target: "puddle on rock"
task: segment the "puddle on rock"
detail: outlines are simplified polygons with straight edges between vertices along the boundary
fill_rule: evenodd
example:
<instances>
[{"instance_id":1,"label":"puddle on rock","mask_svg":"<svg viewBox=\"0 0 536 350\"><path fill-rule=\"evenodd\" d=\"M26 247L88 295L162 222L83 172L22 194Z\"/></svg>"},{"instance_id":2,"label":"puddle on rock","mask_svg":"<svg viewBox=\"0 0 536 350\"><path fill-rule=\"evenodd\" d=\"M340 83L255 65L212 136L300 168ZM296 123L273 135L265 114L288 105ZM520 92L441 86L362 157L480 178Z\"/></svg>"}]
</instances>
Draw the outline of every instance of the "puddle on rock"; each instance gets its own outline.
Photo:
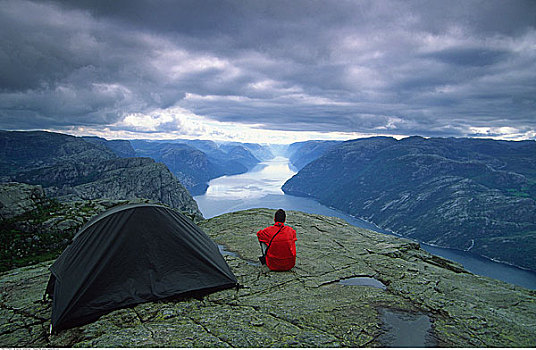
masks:
<instances>
[{"instance_id":1,"label":"puddle on rock","mask_svg":"<svg viewBox=\"0 0 536 350\"><path fill-rule=\"evenodd\" d=\"M229 251L227 251L225 246L223 245L218 244L218 247L220 254L225 255L227 255L235 257L240 258L236 253Z\"/></svg>"},{"instance_id":2,"label":"puddle on rock","mask_svg":"<svg viewBox=\"0 0 536 350\"><path fill-rule=\"evenodd\" d=\"M217 244L220 254L232 256L243 260L249 265L258 266L260 266L260 263L253 262L242 258L236 253L235 252L227 251L225 246L223 245Z\"/></svg>"},{"instance_id":3,"label":"puddle on rock","mask_svg":"<svg viewBox=\"0 0 536 350\"><path fill-rule=\"evenodd\" d=\"M429 317L424 314L417 314L406 312L387 309L380 309L380 316L383 324L382 329L386 332L378 338L381 347L437 347L437 340L433 337L432 323Z\"/></svg>"},{"instance_id":4,"label":"puddle on rock","mask_svg":"<svg viewBox=\"0 0 536 350\"><path fill-rule=\"evenodd\" d=\"M378 288L384 290L386 290L387 287L381 282L373 278L369 277L355 277L351 278L345 279L339 281L339 285L340 284L348 286L368 286Z\"/></svg>"}]
</instances>

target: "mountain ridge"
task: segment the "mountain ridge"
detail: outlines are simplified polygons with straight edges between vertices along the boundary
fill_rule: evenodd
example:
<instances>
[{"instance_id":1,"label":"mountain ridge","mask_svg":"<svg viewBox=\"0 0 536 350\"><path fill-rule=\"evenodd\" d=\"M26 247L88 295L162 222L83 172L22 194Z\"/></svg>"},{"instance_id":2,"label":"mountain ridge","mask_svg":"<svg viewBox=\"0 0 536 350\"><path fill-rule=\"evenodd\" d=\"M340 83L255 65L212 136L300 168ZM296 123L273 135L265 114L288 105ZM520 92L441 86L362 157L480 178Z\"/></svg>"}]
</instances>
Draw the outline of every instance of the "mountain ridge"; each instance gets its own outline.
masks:
<instances>
[{"instance_id":1,"label":"mountain ridge","mask_svg":"<svg viewBox=\"0 0 536 350\"><path fill-rule=\"evenodd\" d=\"M260 162L249 149L262 156L267 154L261 145L249 144L230 143L219 145L212 141L202 140L183 140L179 139L168 141L154 141L136 140L130 141L138 155L149 157L166 164L185 186L193 196L205 193L210 180L225 175L234 175L247 172Z\"/></svg>"},{"instance_id":2,"label":"mountain ridge","mask_svg":"<svg viewBox=\"0 0 536 350\"><path fill-rule=\"evenodd\" d=\"M145 198L166 204L193 215L202 216L195 202L189 193L164 164L156 162L149 158L121 158L108 147L110 143L99 139L89 142L81 138L64 134L41 131L30 132L0 131L0 158L1 182L9 182L13 181L42 186L47 194L61 200L68 200L104 198L119 200L139 198ZM120 141L119 146L124 149L125 144Z\"/></svg>"},{"instance_id":3,"label":"mountain ridge","mask_svg":"<svg viewBox=\"0 0 536 350\"><path fill-rule=\"evenodd\" d=\"M320 156L333 147L341 143L343 141L309 140L311 141L297 142L293 143L288 146L286 153L292 165L298 170L300 170L306 165Z\"/></svg>"},{"instance_id":4,"label":"mountain ridge","mask_svg":"<svg viewBox=\"0 0 536 350\"><path fill-rule=\"evenodd\" d=\"M289 194L314 198L327 205L372 222L379 226L396 232L404 236L439 246L471 251L477 254L526 268L536 270L533 253L536 246L536 171L536 141L513 142L467 139L425 139L418 136L398 141L391 138L374 138L346 141L310 163L284 184L283 191Z\"/></svg>"}]
</instances>

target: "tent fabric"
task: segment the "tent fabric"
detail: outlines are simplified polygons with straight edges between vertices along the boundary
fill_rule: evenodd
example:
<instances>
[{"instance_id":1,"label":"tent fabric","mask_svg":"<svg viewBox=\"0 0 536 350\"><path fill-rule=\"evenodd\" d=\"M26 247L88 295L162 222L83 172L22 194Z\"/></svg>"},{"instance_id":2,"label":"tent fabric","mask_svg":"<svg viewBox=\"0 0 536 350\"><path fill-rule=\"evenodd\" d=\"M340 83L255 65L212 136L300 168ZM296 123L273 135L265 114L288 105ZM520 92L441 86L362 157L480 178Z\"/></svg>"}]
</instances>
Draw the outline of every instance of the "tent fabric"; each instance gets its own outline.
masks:
<instances>
[{"instance_id":1,"label":"tent fabric","mask_svg":"<svg viewBox=\"0 0 536 350\"><path fill-rule=\"evenodd\" d=\"M150 204L135 204L114 208L90 220L77 234L72 242L50 268L51 274L47 292L53 296L52 315L52 326L55 331L87 323L114 309L169 297L209 292L237 286L237 280L219 251L217 246L202 230L183 215L163 206Z\"/></svg>"}]
</instances>

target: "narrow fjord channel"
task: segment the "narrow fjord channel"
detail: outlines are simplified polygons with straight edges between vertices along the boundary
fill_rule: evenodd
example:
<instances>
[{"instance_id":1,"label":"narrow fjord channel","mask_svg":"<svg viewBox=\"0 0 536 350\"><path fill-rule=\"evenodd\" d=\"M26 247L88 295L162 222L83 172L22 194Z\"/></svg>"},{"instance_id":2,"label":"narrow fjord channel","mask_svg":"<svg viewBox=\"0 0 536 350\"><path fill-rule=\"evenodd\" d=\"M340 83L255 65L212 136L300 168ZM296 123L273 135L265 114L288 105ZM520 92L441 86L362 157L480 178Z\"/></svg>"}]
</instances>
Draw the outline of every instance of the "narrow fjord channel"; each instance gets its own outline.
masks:
<instances>
[{"instance_id":1,"label":"narrow fjord channel","mask_svg":"<svg viewBox=\"0 0 536 350\"><path fill-rule=\"evenodd\" d=\"M207 192L203 195L194 197L205 218L210 218L225 213L254 208L282 208L286 210L295 210L315 214L338 217L355 226L384 233L391 234L375 225L327 207L311 199L292 196L284 194L281 188L285 181L294 175L295 171L291 170L288 158L282 157L276 157L268 161L263 162L247 173L231 176L225 176L211 180ZM422 248L431 253L462 264L470 272L500 280L534 290L536 286L536 273L493 261L470 253L453 249L434 247L421 243Z\"/></svg>"}]
</instances>

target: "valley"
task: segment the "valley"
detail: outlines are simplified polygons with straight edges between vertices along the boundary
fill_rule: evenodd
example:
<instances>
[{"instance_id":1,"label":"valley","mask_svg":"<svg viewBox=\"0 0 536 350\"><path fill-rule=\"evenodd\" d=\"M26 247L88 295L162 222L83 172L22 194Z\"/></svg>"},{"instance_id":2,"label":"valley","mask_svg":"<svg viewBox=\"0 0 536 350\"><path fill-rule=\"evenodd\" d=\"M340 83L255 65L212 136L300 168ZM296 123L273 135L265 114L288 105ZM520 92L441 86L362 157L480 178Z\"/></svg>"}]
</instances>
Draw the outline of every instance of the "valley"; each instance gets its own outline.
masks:
<instances>
[{"instance_id":1,"label":"valley","mask_svg":"<svg viewBox=\"0 0 536 350\"><path fill-rule=\"evenodd\" d=\"M226 213L255 208L263 208L293 210L307 213L340 218L354 226L390 235L395 235L392 231L385 230L368 221L352 216L337 209L328 207L311 198L291 195L283 192L280 187L296 173L289 159L281 155L271 160L260 163L257 167L245 174L221 177L210 181L207 192L203 195L194 197L204 217L208 219ZM466 269L476 274L489 277L531 289L536 289L536 272L491 260L468 251L431 245L421 242L421 248L428 252L459 263Z\"/></svg>"},{"instance_id":2,"label":"valley","mask_svg":"<svg viewBox=\"0 0 536 350\"><path fill-rule=\"evenodd\" d=\"M0 132L2 182L14 181L42 187L46 196L61 203L105 198L111 200L136 200L141 198L166 204L198 218L210 218L224 213L253 208L282 208L343 218L354 225L419 241L426 250L459 262L473 272L532 288L535 282L534 273L508 265L515 265L533 270L535 237L534 182L536 171L534 141L514 142L465 139L426 139L415 137L399 140L382 137L345 141L308 141L285 145L264 145L241 143L216 143L212 141L194 140L151 141L143 140L109 140L87 137L81 138L45 132Z\"/></svg>"}]
</instances>

